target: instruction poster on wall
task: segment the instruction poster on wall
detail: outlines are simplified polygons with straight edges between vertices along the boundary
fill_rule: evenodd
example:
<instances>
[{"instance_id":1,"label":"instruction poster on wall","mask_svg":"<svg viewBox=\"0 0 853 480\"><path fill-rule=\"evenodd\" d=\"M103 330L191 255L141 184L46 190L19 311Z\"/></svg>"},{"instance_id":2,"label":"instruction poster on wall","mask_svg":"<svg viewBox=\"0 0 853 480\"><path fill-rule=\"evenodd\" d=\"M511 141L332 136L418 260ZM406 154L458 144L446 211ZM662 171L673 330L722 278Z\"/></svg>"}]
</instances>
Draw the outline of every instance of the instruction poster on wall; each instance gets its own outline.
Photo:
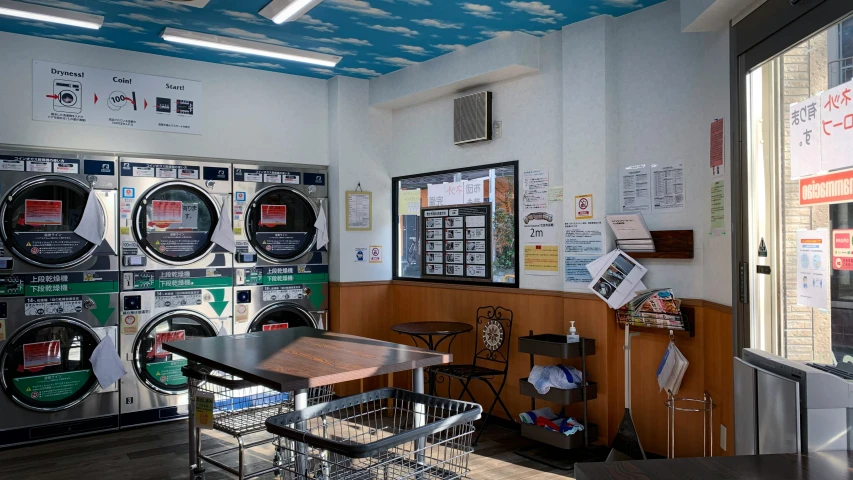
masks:
<instances>
[{"instance_id":1,"label":"instruction poster on wall","mask_svg":"<svg viewBox=\"0 0 853 480\"><path fill-rule=\"evenodd\" d=\"M78 125L102 126L187 134L201 135L202 83L197 81L108 70L33 60L33 120L56 122Z\"/></svg>"},{"instance_id":2,"label":"instruction poster on wall","mask_svg":"<svg viewBox=\"0 0 853 480\"><path fill-rule=\"evenodd\" d=\"M659 213L682 212L685 210L685 195L684 172L683 163L669 166L657 165L652 165L652 188L653 192L652 213Z\"/></svg>"},{"instance_id":3,"label":"instruction poster on wall","mask_svg":"<svg viewBox=\"0 0 853 480\"><path fill-rule=\"evenodd\" d=\"M592 278L586 266L601 256L605 253L605 232L606 228L603 221L576 221L574 222L566 222L564 227L564 280L565 284L577 287L591 283Z\"/></svg>"},{"instance_id":4,"label":"instruction poster on wall","mask_svg":"<svg viewBox=\"0 0 853 480\"><path fill-rule=\"evenodd\" d=\"M711 123L710 134L710 165L712 177L719 177L723 176L725 171L724 162L724 119L720 118L715 120Z\"/></svg>"},{"instance_id":5,"label":"instruction poster on wall","mask_svg":"<svg viewBox=\"0 0 853 480\"><path fill-rule=\"evenodd\" d=\"M400 190L398 193L398 212L402 215L420 215L421 201L421 189L414 189L412 190Z\"/></svg>"},{"instance_id":6,"label":"instruction poster on wall","mask_svg":"<svg viewBox=\"0 0 853 480\"><path fill-rule=\"evenodd\" d=\"M620 204L621 212L628 212L651 213L651 187L650 183L651 171L649 165L635 165L637 166L626 167L620 171Z\"/></svg>"},{"instance_id":7,"label":"instruction poster on wall","mask_svg":"<svg viewBox=\"0 0 853 480\"><path fill-rule=\"evenodd\" d=\"M348 191L345 193L346 197L346 230L372 230L372 192L357 191Z\"/></svg>"},{"instance_id":8,"label":"instruction poster on wall","mask_svg":"<svg viewBox=\"0 0 853 480\"><path fill-rule=\"evenodd\" d=\"M559 247L555 245L525 245L524 250L524 272L531 275L556 276L559 272Z\"/></svg>"},{"instance_id":9,"label":"instruction poster on wall","mask_svg":"<svg viewBox=\"0 0 853 480\"><path fill-rule=\"evenodd\" d=\"M473 281L492 282L492 261L491 204L461 206L454 208L431 207L423 209L421 234L422 254L421 277L426 278L442 278L463 281Z\"/></svg>"},{"instance_id":10,"label":"instruction poster on wall","mask_svg":"<svg viewBox=\"0 0 853 480\"><path fill-rule=\"evenodd\" d=\"M824 229L820 230L798 230L797 235L797 305L821 309L827 309L830 283L828 274L829 266L829 230Z\"/></svg>"},{"instance_id":11,"label":"instruction poster on wall","mask_svg":"<svg viewBox=\"0 0 853 480\"><path fill-rule=\"evenodd\" d=\"M725 183L723 179L712 182L711 187L710 197L711 235L718 236L725 234Z\"/></svg>"}]
</instances>

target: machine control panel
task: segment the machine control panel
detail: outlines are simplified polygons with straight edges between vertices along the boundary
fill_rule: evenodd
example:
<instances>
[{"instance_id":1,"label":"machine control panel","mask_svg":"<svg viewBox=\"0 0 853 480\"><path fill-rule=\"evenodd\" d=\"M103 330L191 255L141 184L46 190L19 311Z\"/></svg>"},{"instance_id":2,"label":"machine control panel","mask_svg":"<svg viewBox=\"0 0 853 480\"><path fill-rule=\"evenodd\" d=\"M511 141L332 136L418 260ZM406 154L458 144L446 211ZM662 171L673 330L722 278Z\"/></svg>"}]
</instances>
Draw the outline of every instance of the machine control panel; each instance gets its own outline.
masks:
<instances>
[{"instance_id":1,"label":"machine control panel","mask_svg":"<svg viewBox=\"0 0 853 480\"><path fill-rule=\"evenodd\" d=\"M237 298L236 302L240 304L247 303L251 303L251 291L245 290L240 290L242 291L237 291L236 298Z\"/></svg>"},{"instance_id":2,"label":"machine control panel","mask_svg":"<svg viewBox=\"0 0 853 480\"><path fill-rule=\"evenodd\" d=\"M141 310L142 306L141 305L141 295L130 295L124 297L124 304L123 306L125 311L132 311Z\"/></svg>"},{"instance_id":3,"label":"machine control panel","mask_svg":"<svg viewBox=\"0 0 853 480\"><path fill-rule=\"evenodd\" d=\"M123 266L145 266L146 264L147 258L143 256L123 256Z\"/></svg>"},{"instance_id":4,"label":"machine control panel","mask_svg":"<svg viewBox=\"0 0 853 480\"><path fill-rule=\"evenodd\" d=\"M236 261L239 263L253 263L257 261L257 255L254 253L249 253L241 252L236 254Z\"/></svg>"}]
</instances>

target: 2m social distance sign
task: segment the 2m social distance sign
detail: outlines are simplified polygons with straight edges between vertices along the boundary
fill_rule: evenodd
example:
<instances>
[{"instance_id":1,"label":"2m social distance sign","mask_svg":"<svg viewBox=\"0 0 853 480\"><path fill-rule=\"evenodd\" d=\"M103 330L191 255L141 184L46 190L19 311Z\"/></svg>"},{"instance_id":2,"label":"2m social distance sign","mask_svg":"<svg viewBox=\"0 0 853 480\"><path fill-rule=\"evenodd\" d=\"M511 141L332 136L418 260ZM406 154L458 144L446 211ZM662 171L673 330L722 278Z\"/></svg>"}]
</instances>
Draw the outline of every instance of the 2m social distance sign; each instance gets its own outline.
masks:
<instances>
[{"instance_id":1,"label":"2m social distance sign","mask_svg":"<svg viewBox=\"0 0 853 480\"><path fill-rule=\"evenodd\" d=\"M202 82L39 61L33 60L33 120L80 125L89 125L201 135Z\"/></svg>"}]
</instances>

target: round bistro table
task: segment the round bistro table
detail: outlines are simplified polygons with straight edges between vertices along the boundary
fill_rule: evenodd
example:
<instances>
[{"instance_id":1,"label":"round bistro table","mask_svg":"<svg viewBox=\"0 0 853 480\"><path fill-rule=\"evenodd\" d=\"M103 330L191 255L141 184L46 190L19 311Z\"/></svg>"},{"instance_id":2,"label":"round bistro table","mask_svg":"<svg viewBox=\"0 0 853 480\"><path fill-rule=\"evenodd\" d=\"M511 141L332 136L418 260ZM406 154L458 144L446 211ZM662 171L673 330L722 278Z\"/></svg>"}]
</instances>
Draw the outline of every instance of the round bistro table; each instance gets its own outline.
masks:
<instances>
[{"instance_id":1,"label":"round bistro table","mask_svg":"<svg viewBox=\"0 0 853 480\"><path fill-rule=\"evenodd\" d=\"M448 341L446 351L449 352L451 345L456 336L462 333L466 333L473 330L473 326L467 323L457 322L435 321L427 321L425 322L412 322L393 325L391 329L400 334L405 334L411 336L416 346L420 346L417 341L419 340L430 350L437 351L444 341ZM427 368L429 391L429 395L435 395L436 391L436 380Z\"/></svg>"}]
</instances>

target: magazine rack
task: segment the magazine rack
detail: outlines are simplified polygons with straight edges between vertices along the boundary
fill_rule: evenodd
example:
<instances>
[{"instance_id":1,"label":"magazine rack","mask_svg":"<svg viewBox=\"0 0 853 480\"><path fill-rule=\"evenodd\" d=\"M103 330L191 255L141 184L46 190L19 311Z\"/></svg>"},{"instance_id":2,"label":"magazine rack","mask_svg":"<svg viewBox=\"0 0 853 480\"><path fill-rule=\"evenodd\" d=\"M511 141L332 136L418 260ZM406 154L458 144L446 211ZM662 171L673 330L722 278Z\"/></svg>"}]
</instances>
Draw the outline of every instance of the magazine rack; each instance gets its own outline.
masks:
<instances>
[{"instance_id":1,"label":"magazine rack","mask_svg":"<svg viewBox=\"0 0 853 480\"><path fill-rule=\"evenodd\" d=\"M663 314L653 314L664 317L668 320L668 324L659 324L650 316L631 315L622 313L617 309L616 314L617 323L621 328L625 328L626 323L630 325L632 331L640 333L648 333L662 335L668 335L671 330L677 333L686 334L691 337L695 337L695 311L693 307L685 306L681 306L681 315Z\"/></svg>"}]
</instances>

